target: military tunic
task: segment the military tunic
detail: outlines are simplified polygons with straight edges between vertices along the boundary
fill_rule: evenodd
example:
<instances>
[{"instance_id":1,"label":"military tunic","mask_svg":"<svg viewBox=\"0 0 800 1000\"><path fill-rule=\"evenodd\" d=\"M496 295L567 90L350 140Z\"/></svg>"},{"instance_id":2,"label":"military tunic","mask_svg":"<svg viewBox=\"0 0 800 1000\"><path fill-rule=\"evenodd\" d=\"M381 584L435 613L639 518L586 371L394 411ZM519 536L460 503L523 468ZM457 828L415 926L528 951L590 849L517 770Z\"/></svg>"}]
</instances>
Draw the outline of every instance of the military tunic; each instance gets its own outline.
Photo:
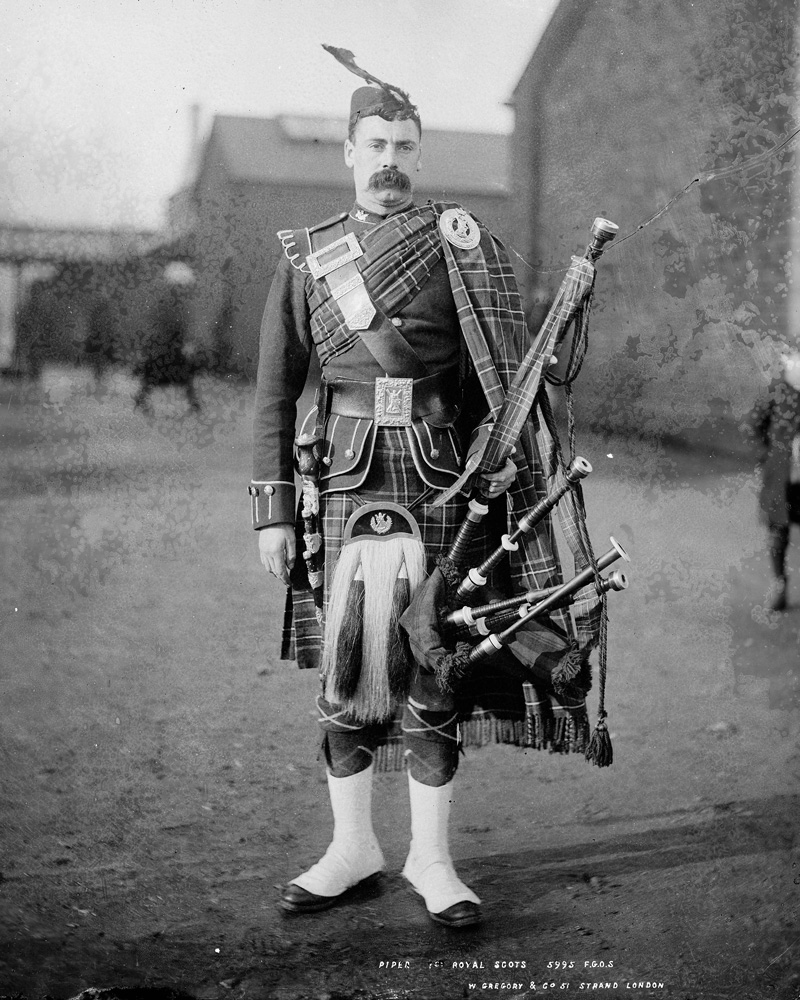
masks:
<instances>
[{"instance_id":1,"label":"military tunic","mask_svg":"<svg viewBox=\"0 0 800 1000\"><path fill-rule=\"evenodd\" d=\"M287 238L286 256L279 263L268 298L261 329L261 347L255 406L253 488L260 488L258 509L253 505L254 527L295 522L296 513L292 441L296 426L296 404L303 391L314 350L307 293L308 270L303 261L308 250L301 233L293 240ZM442 489L456 479L463 457L463 437L487 414L487 407L474 377L470 380L469 367L444 260L440 258L416 296L387 317L424 362L431 374L450 374L453 427L437 427L428 422L415 421L417 466L427 484ZM321 494L360 486L369 466L377 432L368 418L330 420L320 486ZM321 371L326 382L370 382L385 374L360 338L348 350L329 359ZM384 219L358 208L317 228L316 232L343 221L345 231L361 235ZM314 414L308 416L308 422L313 428Z\"/></svg>"}]
</instances>

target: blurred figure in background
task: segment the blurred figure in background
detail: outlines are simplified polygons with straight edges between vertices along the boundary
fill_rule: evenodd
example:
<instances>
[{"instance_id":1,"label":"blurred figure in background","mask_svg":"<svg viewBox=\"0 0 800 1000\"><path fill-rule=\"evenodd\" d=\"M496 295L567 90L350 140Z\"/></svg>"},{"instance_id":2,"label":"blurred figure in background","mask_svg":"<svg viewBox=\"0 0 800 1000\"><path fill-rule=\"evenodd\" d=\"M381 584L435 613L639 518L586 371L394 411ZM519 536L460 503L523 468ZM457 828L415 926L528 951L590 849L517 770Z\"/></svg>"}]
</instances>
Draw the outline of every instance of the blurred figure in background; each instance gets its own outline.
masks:
<instances>
[{"instance_id":1,"label":"blurred figure in background","mask_svg":"<svg viewBox=\"0 0 800 1000\"><path fill-rule=\"evenodd\" d=\"M15 321L15 369L35 382L40 380L45 360L52 347L55 324L51 302L48 298L45 283L41 281L33 281L27 295L17 310Z\"/></svg>"},{"instance_id":2,"label":"blurred figure in background","mask_svg":"<svg viewBox=\"0 0 800 1000\"><path fill-rule=\"evenodd\" d=\"M200 411L200 405L194 385L198 362L188 338L188 297L195 280L192 270L185 263L173 261L164 268L162 286L142 346L142 358L134 369L134 375L142 380L134 401L135 406L149 412L151 408L150 395L155 387L173 385L183 387L191 410Z\"/></svg>"},{"instance_id":3,"label":"blurred figure in background","mask_svg":"<svg viewBox=\"0 0 800 1000\"><path fill-rule=\"evenodd\" d=\"M773 577L766 599L769 609L782 612L787 606L787 584L786 557L792 524L800 524L800 351L795 350L784 356L782 375L771 383L763 397L757 402L747 429L755 439L762 480L759 500L762 518L767 525L769 552Z\"/></svg>"},{"instance_id":4,"label":"blurred figure in background","mask_svg":"<svg viewBox=\"0 0 800 1000\"><path fill-rule=\"evenodd\" d=\"M87 334L84 343L84 352L94 378L96 388L100 388L107 373L118 361L118 354L114 315L107 297L101 292L94 299L87 320Z\"/></svg>"}]
</instances>

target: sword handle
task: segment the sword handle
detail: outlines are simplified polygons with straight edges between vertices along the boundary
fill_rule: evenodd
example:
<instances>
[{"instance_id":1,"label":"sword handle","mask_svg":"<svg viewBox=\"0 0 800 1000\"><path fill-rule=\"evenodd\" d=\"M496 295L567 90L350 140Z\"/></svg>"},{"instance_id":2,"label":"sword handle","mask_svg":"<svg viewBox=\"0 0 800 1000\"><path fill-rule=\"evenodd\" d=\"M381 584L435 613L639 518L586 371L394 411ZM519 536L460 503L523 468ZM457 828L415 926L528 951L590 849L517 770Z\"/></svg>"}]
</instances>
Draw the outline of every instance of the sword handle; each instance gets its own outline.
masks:
<instances>
[{"instance_id":1,"label":"sword handle","mask_svg":"<svg viewBox=\"0 0 800 1000\"><path fill-rule=\"evenodd\" d=\"M319 434L313 432L299 435L296 440L298 472L302 478L308 477L318 484L319 476L319 467L321 458L319 446L321 439Z\"/></svg>"}]
</instances>

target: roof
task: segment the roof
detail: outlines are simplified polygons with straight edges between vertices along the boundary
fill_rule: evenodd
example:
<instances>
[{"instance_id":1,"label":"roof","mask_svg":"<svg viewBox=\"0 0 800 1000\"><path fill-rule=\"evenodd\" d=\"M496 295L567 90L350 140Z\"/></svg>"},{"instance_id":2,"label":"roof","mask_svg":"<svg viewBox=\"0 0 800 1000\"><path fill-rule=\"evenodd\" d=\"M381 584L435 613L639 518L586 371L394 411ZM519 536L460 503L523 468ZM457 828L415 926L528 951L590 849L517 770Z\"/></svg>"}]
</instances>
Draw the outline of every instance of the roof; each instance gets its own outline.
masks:
<instances>
[{"instance_id":1,"label":"roof","mask_svg":"<svg viewBox=\"0 0 800 1000\"><path fill-rule=\"evenodd\" d=\"M34 261L51 262L74 262L108 260L131 253L142 252L147 246L153 233L133 230L81 228L58 228L8 224L0 224L0 261L22 263Z\"/></svg>"},{"instance_id":2,"label":"roof","mask_svg":"<svg viewBox=\"0 0 800 1000\"><path fill-rule=\"evenodd\" d=\"M204 158L212 147L220 151L227 172L233 181L274 184L288 183L295 184L352 187L352 175L343 160L343 143L347 133L347 122L343 120L297 116L262 118L217 115L214 120L204 153ZM508 190L509 155L509 136L502 134L423 129L423 168L418 181L421 189L440 189L450 194L506 194Z\"/></svg>"}]
</instances>

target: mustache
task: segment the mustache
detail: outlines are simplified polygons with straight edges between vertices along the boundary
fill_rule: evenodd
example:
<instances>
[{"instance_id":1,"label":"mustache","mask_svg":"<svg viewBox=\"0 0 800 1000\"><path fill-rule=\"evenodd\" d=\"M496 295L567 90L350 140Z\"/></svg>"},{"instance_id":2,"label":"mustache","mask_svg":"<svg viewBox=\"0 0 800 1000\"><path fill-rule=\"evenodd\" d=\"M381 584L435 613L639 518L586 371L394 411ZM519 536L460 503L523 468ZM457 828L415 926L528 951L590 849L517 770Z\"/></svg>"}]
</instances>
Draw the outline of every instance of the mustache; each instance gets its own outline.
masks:
<instances>
[{"instance_id":1,"label":"mustache","mask_svg":"<svg viewBox=\"0 0 800 1000\"><path fill-rule=\"evenodd\" d=\"M376 172L369 178L368 187L368 191L375 191L392 188L402 191L411 191L411 183L410 179L406 174L399 170L394 168L386 168Z\"/></svg>"}]
</instances>

